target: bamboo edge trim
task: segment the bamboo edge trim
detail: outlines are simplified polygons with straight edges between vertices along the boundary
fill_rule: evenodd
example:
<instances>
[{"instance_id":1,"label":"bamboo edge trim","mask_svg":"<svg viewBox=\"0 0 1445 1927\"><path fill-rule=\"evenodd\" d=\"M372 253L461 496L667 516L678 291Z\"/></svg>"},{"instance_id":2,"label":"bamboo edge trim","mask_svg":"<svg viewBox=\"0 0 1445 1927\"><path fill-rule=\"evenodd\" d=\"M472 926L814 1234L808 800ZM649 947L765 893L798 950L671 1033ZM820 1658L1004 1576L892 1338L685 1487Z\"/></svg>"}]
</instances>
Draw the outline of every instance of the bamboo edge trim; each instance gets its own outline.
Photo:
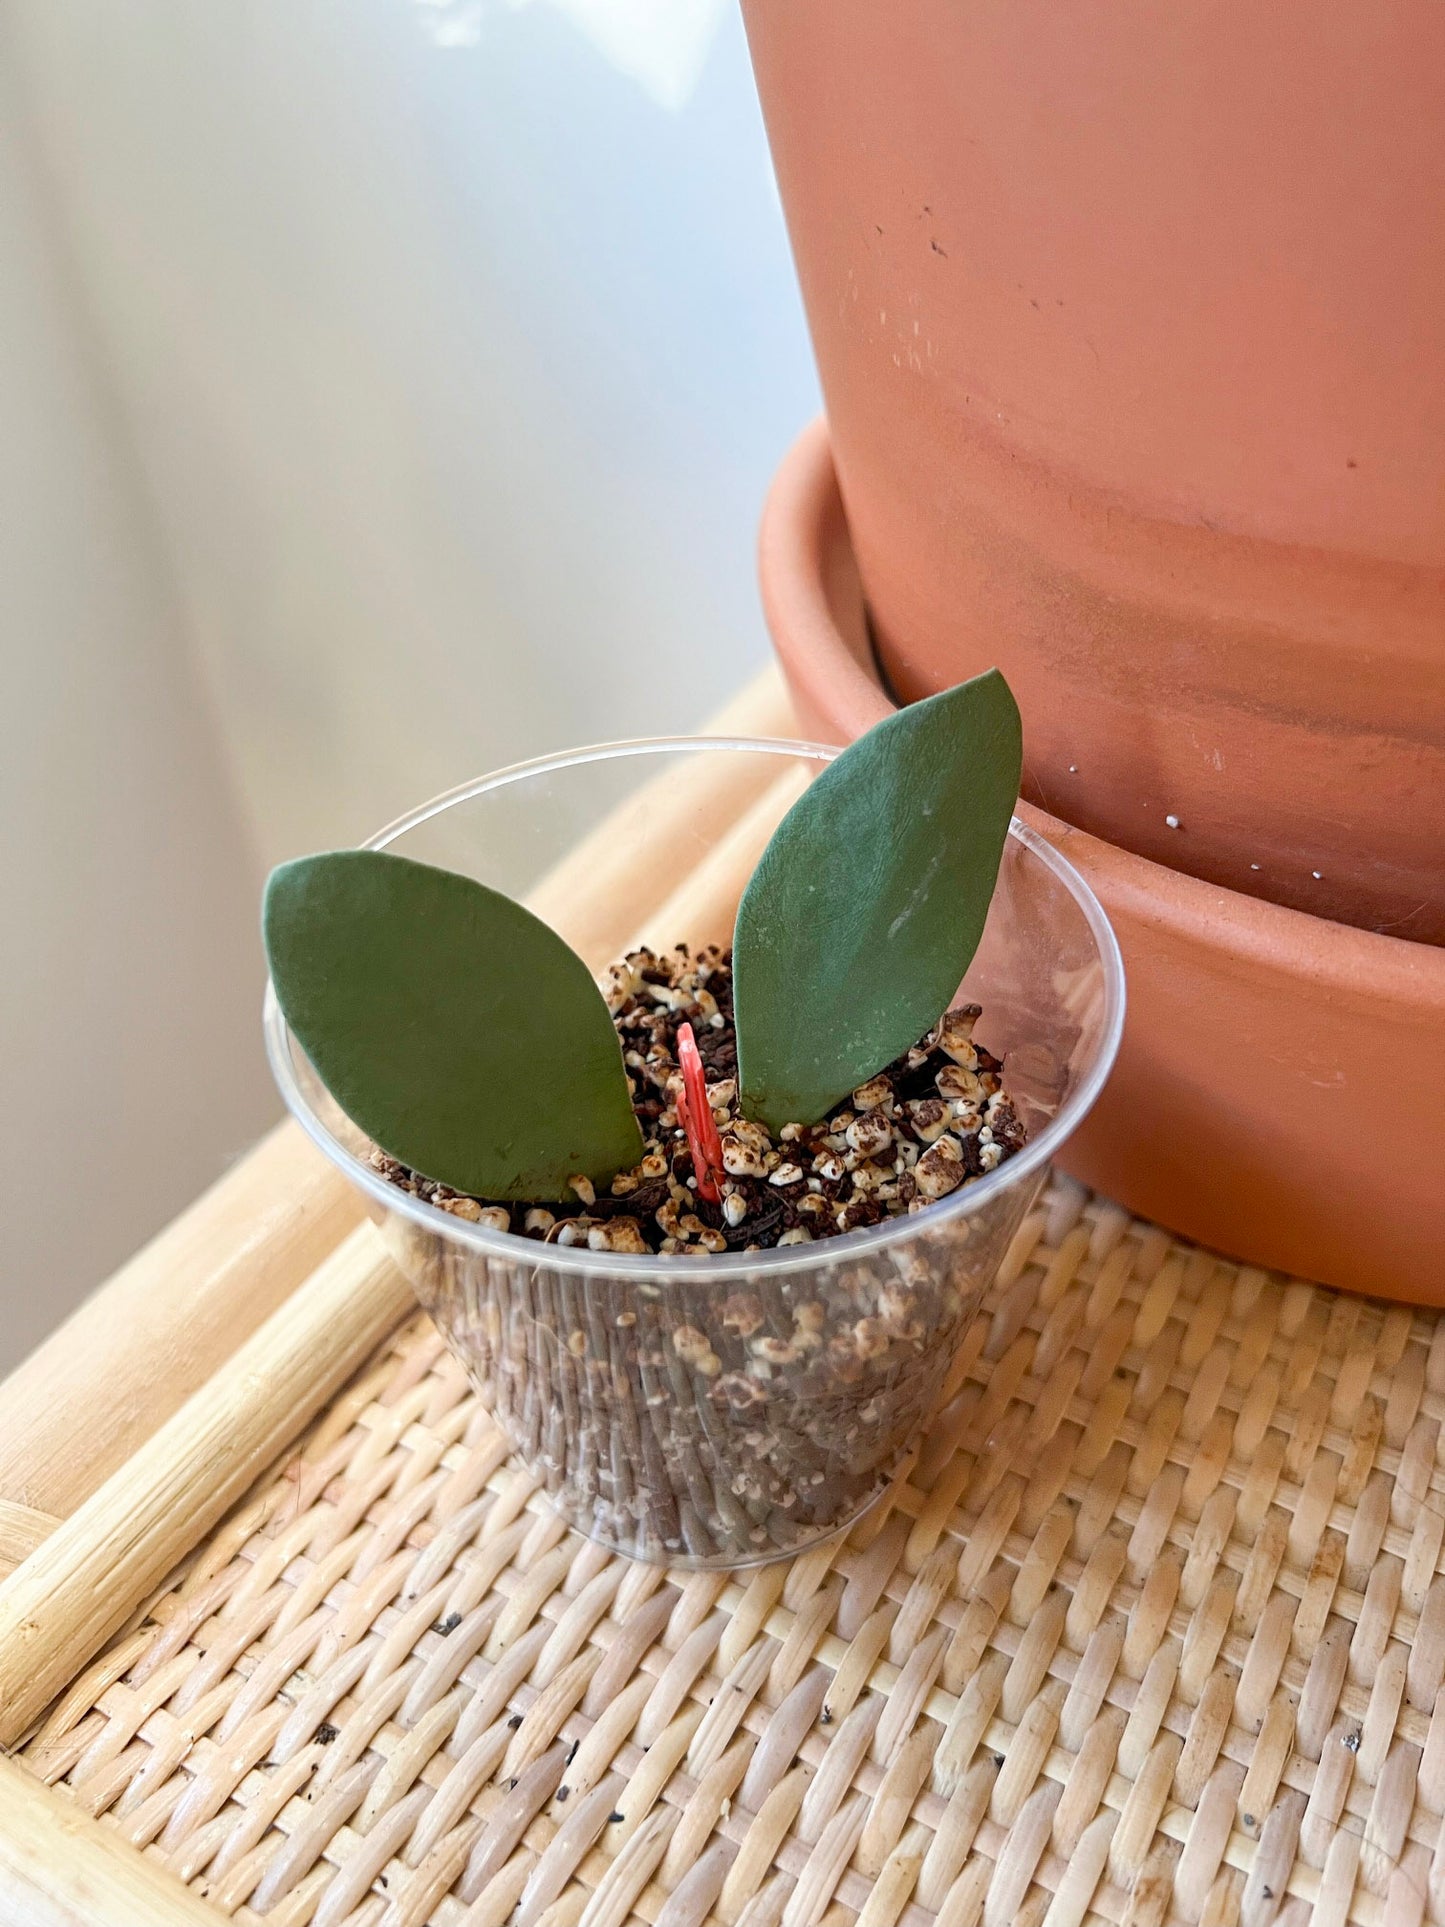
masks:
<instances>
[{"instance_id":1,"label":"bamboo edge trim","mask_svg":"<svg viewBox=\"0 0 1445 1927\"><path fill-rule=\"evenodd\" d=\"M368 1223L359 1227L183 1407L0 1585L0 1746L12 1745L146 1595L298 1433L412 1306L413 1296Z\"/></svg>"},{"instance_id":2,"label":"bamboo edge trim","mask_svg":"<svg viewBox=\"0 0 1445 1927\"><path fill-rule=\"evenodd\" d=\"M0 1896L6 1901L5 1927L214 1927L221 1917L174 1876L65 1797L50 1790L15 1763L0 1756Z\"/></svg>"},{"instance_id":3,"label":"bamboo edge trim","mask_svg":"<svg viewBox=\"0 0 1445 1927\"><path fill-rule=\"evenodd\" d=\"M61 1522L58 1517L35 1508L0 1499L0 1578L27 1558Z\"/></svg>"},{"instance_id":4,"label":"bamboo edge trim","mask_svg":"<svg viewBox=\"0 0 1445 1927\"><path fill-rule=\"evenodd\" d=\"M63 1517L74 1511L200 1387L341 1241L362 1216L360 1200L289 1119L265 1135L237 1164L108 1280L0 1384L0 1499Z\"/></svg>"}]
</instances>

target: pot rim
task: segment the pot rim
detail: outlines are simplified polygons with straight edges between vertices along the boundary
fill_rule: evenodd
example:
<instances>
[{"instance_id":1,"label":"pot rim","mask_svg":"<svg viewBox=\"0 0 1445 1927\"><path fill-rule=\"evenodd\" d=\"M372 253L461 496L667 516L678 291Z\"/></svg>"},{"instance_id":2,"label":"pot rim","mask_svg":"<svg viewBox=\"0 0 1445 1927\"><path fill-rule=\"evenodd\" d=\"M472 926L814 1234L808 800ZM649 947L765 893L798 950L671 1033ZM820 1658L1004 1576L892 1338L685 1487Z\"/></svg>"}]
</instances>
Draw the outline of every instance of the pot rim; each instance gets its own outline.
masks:
<instances>
[{"instance_id":1,"label":"pot rim","mask_svg":"<svg viewBox=\"0 0 1445 1927\"><path fill-rule=\"evenodd\" d=\"M781 1272L795 1273L863 1259L971 1216L1048 1164L1092 1108L1113 1067L1122 1034L1126 999L1123 964L1114 931L1093 889L1072 864L1030 825L1014 816L1008 832L1063 885L1080 908L1097 948L1103 974L1104 1014L1093 1062L1047 1123L1017 1154L980 1179L920 1212L805 1245L693 1257L649 1253L630 1255L538 1243L513 1233L489 1231L393 1186L345 1146L315 1109L297 1075L293 1053L301 1048L288 1028L268 976L263 1003L263 1034L270 1068L286 1106L318 1148L376 1205L485 1258L657 1283L712 1274L728 1280ZM634 739L595 745L520 762L453 787L402 815L369 838L361 847L379 850L446 809L522 778L589 762L630 755L733 750L831 762L840 752L838 746L790 739L688 736Z\"/></svg>"},{"instance_id":2,"label":"pot rim","mask_svg":"<svg viewBox=\"0 0 1445 1927\"><path fill-rule=\"evenodd\" d=\"M1115 908L1186 936L1190 942L1298 981L1370 994L1414 1009L1438 1007L1445 1017L1445 948L1330 920L1209 883L1103 840L1023 801L1018 815L1047 842L1067 850L1079 869L1106 889ZM817 705L840 720L840 731L850 735L896 709L873 664L852 641L829 592L852 594L857 577L826 416L808 423L784 456L766 497L759 533L759 569L770 634L790 676L830 697ZM860 586L858 634L864 634Z\"/></svg>"}]
</instances>

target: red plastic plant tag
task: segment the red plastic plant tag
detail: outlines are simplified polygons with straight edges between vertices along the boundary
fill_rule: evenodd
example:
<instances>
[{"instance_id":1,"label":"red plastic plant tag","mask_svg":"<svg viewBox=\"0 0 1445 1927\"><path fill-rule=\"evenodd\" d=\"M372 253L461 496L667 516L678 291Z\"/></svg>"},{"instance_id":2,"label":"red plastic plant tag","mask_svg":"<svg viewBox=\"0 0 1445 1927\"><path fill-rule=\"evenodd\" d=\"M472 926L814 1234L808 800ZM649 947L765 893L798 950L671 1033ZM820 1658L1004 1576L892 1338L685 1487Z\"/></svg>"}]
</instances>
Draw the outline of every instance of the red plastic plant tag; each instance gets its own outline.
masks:
<instances>
[{"instance_id":1,"label":"red plastic plant tag","mask_svg":"<svg viewBox=\"0 0 1445 1927\"><path fill-rule=\"evenodd\" d=\"M720 1136L707 1098L705 1074L692 1026L684 1021L677 1030L678 1057L684 1081L684 1091L678 1096L677 1111L689 1144L699 1196L714 1204L721 1202L719 1183L724 1171Z\"/></svg>"}]
</instances>

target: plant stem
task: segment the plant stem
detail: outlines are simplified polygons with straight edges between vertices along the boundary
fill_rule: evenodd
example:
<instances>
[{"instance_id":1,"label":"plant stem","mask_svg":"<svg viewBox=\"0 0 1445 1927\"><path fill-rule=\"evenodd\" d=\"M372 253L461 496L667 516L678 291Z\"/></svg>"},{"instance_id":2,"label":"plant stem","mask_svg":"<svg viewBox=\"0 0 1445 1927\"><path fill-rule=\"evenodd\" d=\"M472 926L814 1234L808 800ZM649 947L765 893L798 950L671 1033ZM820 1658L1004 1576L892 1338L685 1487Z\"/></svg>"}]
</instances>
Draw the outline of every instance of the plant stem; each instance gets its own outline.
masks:
<instances>
[{"instance_id":1,"label":"plant stem","mask_svg":"<svg viewBox=\"0 0 1445 1927\"><path fill-rule=\"evenodd\" d=\"M684 1021L677 1030L678 1057L684 1080L684 1089L677 1101L678 1113L689 1143L699 1196L714 1204L721 1202L719 1183L723 1170L721 1141L707 1096L704 1069L691 1024Z\"/></svg>"}]
</instances>

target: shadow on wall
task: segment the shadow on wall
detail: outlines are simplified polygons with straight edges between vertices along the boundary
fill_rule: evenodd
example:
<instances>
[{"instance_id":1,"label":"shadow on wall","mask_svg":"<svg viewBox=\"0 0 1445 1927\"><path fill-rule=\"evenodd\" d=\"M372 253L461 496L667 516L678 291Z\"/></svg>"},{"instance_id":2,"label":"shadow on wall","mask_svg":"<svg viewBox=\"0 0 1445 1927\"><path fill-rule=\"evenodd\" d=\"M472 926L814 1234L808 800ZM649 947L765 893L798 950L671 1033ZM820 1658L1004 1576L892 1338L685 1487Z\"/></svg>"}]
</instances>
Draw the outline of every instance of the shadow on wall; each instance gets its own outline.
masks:
<instances>
[{"instance_id":1,"label":"shadow on wall","mask_svg":"<svg viewBox=\"0 0 1445 1927\"><path fill-rule=\"evenodd\" d=\"M202 1184L271 1111L256 1033L255 894L266 864L300 849L352 841L413 801L481 769L574 741L690 727L765 656L751 563L757 510L780 447L818 403L738 18L715 0L670 0L665 32L643 31L662 0L462 0L424 9L404 0L262 0L244 9L13 0L3 67L27 114L4 113L0 297L11 309L0 348L17 417L0 462L19 509L0 532L19 599L0 646L25 755L3 775L20 846L6 850L40 939L4 991L11 1167L56 1172L84 1232L57 1234L53 1202L24 1199L12 1275L24 1279L24 1315L0 1295L0 1365L17 1355L82 1291Z\"/></svg>"}]
</instances>

